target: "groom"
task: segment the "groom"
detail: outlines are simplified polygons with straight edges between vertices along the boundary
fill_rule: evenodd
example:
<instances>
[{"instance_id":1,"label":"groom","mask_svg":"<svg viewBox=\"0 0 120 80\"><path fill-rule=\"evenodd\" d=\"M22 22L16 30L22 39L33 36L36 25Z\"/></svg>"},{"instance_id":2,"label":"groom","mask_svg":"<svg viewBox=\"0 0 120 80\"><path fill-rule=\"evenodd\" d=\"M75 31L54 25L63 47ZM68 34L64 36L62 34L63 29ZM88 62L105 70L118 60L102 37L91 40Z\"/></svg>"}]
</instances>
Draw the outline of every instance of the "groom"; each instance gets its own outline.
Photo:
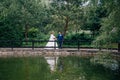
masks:
<instances>
[{"instance_id":1,"label":"groom","mask_svg":"<svg viewBox=\"0 0 120 80\"><path fill-rule=\"evenodd\" d=\"M60 31L57 37L58 43L59 46L57 46L61 49L62 48L63 38L64 38L62 34L61 33Z\"/></svg>"}]
</instances>

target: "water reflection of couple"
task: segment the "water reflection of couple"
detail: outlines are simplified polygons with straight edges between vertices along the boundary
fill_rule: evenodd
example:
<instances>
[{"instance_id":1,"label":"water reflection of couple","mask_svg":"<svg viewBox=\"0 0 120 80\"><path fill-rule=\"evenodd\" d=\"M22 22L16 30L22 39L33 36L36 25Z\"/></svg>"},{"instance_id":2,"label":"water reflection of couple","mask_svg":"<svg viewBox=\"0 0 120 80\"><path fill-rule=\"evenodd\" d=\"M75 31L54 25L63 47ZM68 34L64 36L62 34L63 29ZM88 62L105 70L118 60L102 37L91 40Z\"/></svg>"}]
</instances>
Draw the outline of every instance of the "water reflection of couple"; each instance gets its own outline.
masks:
<instances>
[{"instance_id":1,"label":"water reflection of couple","mask_svg":"<svg viewBox=\"0 0 120 80\"><path fill-rule=\"evenodd\" d=\"M55 35L54 37L54 32L51 32L51 33L48 43L46 44L46 48L44 49L55 49L56 47L56 49L60 48L61 50L62 46L63 40L63 36L60 31L56 39ZM57 43L58 40L58 45Z\"/></svg>"}]
</instances>

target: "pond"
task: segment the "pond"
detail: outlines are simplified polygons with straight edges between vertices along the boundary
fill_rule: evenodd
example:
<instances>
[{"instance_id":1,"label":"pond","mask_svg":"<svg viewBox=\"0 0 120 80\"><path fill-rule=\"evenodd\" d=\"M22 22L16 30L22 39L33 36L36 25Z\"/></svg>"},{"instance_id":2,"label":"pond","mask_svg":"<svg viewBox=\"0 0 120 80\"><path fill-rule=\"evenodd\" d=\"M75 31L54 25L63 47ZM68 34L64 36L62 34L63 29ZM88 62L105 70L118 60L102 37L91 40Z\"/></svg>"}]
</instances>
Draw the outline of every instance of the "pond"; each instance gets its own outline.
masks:
<instances>
[{"instance_id":1,"label":"pond","mask_svg":"<svg viewBox=\"0 0 120 80\"><path fill-rule=\"evenodd\" d=\"M31 57L13 58L14 57L6 58L0 58L0 80L120 80L120 61L118 60L117 59L118 65L116 68L112 69L110 67L106 67L102 64L93 62L93 57L82 57L72 56L69 56L65 57ZM99 61L94 58L96 62ZM50 65L51 64L53 65Z\"/></svg>"}]
</instances>

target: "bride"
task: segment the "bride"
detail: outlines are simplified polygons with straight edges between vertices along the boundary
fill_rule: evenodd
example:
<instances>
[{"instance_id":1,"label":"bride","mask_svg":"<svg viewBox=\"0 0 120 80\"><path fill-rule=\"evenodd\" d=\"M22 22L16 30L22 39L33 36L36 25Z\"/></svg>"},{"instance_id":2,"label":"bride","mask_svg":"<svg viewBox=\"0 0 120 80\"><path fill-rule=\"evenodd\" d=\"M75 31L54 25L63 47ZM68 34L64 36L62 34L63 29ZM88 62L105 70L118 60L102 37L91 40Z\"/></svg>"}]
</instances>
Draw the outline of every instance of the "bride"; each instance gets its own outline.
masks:
<instances>
[{"instance_id":1,"label":"bride","mask_svg":"<svg viewBox=\"0 0 120 80\"><path fill-rule=\"evenodd\" d=\"M54 31L53 33L52 31L48 42L46 45L45 49L59 49L57 48L58 46L56 40L55 42L56 38L54 35Z\"/></svg>"}]
</instances>

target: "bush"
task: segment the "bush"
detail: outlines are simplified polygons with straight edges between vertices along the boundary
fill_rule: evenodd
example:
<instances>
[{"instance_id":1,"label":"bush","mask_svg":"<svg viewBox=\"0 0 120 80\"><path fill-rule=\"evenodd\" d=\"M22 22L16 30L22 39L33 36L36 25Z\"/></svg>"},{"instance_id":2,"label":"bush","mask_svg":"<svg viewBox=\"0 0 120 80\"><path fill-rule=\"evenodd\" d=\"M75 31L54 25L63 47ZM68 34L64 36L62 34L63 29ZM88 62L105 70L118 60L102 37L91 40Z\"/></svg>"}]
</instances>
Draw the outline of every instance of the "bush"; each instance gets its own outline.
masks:
<instances>
[{"instance_id":1,"label":"bush","mask_svg":"<svg viewBox=\"0 0 120 80\"><path fill-rule=\"evenodd\" d=\"M76 45L78 40L83 43L80 44L88 44L85 42L87 42L91 43L92 39L90 35L89 34L85 34L84 32L82 33L80 33L68 35L64 38L64 44L68 45L70 43L72 45Z\"/></svg>"},{"instance_id":2,"label":"bush","mask_svg":"<svg viewBox=\"0 0 120 80\"><path fill-rule=\"evenodd\" d=\"M9 41L12 40L10 41L15 40L17 41L18 40L22 40L23 37L21 28L20 28L13 26L1 26L0 31L0 37L1 35L0 40L0 47L5 47L18 46L23 45L19 42L17 42L13 41L12 43Z\"/></svg>"}]
</instances>

